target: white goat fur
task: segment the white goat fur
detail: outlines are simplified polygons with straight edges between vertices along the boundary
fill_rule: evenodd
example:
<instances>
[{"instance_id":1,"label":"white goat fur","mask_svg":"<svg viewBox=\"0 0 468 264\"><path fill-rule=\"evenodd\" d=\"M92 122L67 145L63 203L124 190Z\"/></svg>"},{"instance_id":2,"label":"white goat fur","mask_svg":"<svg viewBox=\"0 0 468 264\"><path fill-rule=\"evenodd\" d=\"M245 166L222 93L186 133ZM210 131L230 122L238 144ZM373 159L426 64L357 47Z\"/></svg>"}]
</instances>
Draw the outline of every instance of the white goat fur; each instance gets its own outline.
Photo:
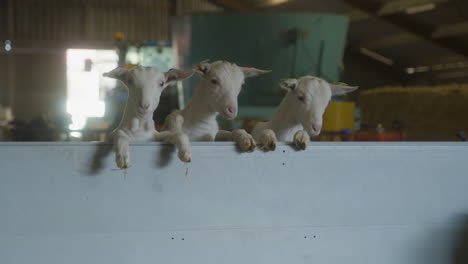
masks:
<instances>
[{"instance_id":1,"label":"white goat fur","mask_svg":"<svg viewBox=\"0 0 468 264\"><path fill-rule=\"evenodd\" d=\"M201 81L194 94L184 109L172 113L165 119L164 131L170 131L169 136L165 139L176 145L179 151L178 155L181 160L185 162L191 162L190 145L190 141L235 141L238 145L241 151L253 151L256 146L252 136L248 134L245 130L239 129L232 132L224 131L220 131L216 118L219 113L226 119L234 119L237 115L238 105L237 98L246 77L250 77L269 72L253 68L240 67L232 63L224 61L217 61L212 63L203 62L195 66L193 70L201 76Z\"/></svg>"},{"instance_id":2,"label":"white goat fur","mask_svg":"<svg viewBox=\"0 0 468 264\"><path fill-rule=\"evenodd\" d=\"M288 79L280 82L280 87L288 91L278 108L271 121L258 123L254 128L251 134L263 150L275 150L277 141L293 141L298 149L306 149L311 137L318 135L322 127L322 118L326 108L333 95L343 95L349 92L355 91L358 87L330 84L322 79L310 76L304 76L298 79Z\"/></svg>"},{"instance_id":3,"label":"white goat fur","mask_svg":"<svg viewBox=\"0 0 468 264\"><path fill-rule=\"evenodd\" d=\"M130 166L129 153L129 140L142 140L146 141L155 139L158 133L155 128L153 118L153 113L159 104L160 96L164 89L173 82L188 78L193 75L193 71L184 72L176 69L172 69L165 73L154 67L148 67L138 66L129 70L119 67L103 75L115 79L122 81L128 89L128 98L123 117L118 127L112 133L110 137L115 147L116 155L116 163L119 168L127 168Z\"/></svg>"}]
</instances>

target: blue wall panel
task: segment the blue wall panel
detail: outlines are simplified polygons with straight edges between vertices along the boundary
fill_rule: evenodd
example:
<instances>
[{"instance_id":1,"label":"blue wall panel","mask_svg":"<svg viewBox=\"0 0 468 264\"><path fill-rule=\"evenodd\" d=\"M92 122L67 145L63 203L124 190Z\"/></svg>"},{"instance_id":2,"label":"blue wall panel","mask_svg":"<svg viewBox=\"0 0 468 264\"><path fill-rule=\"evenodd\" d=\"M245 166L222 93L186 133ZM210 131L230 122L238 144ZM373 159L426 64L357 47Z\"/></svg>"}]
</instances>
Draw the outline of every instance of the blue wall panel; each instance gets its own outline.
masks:
<instances>
[{"instance_id":1,"label":"blue wall panel","mask_svg":"<svg viewBox=\"0 0 468 264\"><path fill-rule=\"evenodd\" d=\"M338 81L342 68L342 58L345 45L348 23L348 17L338 15L277 13L238 13L224 14L195 15L191 17L191 38L190 53L186 61L186 67L190 67L194 64L207 59L214 60L227 60L242 66L250 66L273 71L268 74L247 80L245 87L239 96L239 105L272 105L276 106L283 98L283 94L278 84L281 79L300 77L306 75L312 75L325 78L329 81ZM293 29L299 30L295 44L288 44L284 34L288 31ZM193 91L194 86L198 83L198 78L194 78L189 81L192 89L186 89L188 99Z\"/></svg>"}]
</instances>

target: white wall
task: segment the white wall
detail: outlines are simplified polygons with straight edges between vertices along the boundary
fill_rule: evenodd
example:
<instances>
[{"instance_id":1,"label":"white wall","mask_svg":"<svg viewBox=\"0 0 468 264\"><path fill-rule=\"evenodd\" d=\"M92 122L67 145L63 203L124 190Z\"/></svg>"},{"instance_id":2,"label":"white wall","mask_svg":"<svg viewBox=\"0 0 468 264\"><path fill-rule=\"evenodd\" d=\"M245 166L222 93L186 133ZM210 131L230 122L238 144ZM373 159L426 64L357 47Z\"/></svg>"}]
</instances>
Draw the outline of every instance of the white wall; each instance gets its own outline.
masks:
<instances>
[{"instance_id":1,"label":"white wall","mask_svg":"<svg viewBox=\"0 0 468 264\"><path fill-rule=\"evenodd\" d=\"M455 260L457 254L467 252L467 216L468 210L467 143L313 143L307 151L297 152L287 145L280 145L276 152L239 154L231 143L194 143L192 150L193 161L188 165L182 164L165 144L135 144L131 146L132 167L126 173L116 169L111 155L104 160L104 168L94 175L88 172L96 145L91 143L72 144L56 143L2 143L0 147L0 263L14 264L111 263L192 263L219 264L260 263L395 264L414 264L467 263L467 258Z\"/></svg>"}]
</instances>

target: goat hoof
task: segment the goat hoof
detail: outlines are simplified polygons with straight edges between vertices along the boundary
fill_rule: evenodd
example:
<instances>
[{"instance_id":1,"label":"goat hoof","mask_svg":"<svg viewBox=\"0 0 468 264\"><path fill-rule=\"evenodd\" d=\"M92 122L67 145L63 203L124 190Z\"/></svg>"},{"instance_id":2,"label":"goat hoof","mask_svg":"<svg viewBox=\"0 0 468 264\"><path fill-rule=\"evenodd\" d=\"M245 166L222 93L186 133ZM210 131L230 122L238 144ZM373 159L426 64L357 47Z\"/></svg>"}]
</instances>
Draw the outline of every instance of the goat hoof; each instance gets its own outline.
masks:
<instances>
[{"instance_id":1,"label":"goat hoof","mask_svg":"<svg viewBox=\"0 0 468 264\"><path fill-rule=\"evenodd\" d=\"M256 146L256 144L252 137L250 135L247 137L243 138L239 145L240 150L243 152L252 152L255 150Z\"/></svg>"},{"instance_id":2,"label":"goat hoof","mask_svg":"<svg viewBox=\"0 0 468 264\"><path fill-rule=\"evenodd\" d=\"M116 156L116 163L118 168L122 169L126 169L130 167L130 164L128 154L119 154L117 155Z\"/></svg>"},{"instance_id":3,"label":"goat hoof","mask_svg":"<svg viewBox=\"0 0 468 264\"><path fill-rule=\"evenodd\" d=\"M179 159L184 162L190 163L191 161L191 154L188 152L180 152L179 155Z\"/></svg>"},{"instance_id":4,"label":"goat hoof","mask_svg":"<svg viewBox=\"0 0 468 264\"><path fill-rule=\"evenodd\" d=\"M294 136L294 141L295 145L298 150L304 150L307 148L309 141L307 137L309 135L299 132Z\"/></svg>"},{"instance_id":5,"label":"goat hoof","mask_svg":"<svg viewBox=\"0 0 468 264\"><path fill-rule=\"evenodd\" d=\"M268 142L262 145L262 149L266 151L274 151L276 148L276 143L275 141L271 141L269 142Z\"/></svg>"},{"instance_id":6,"label":"goat hoof","mask_svg":"<svg viewBox=\"0 0 468 264\"><path fill-rule=\"evenodd\" d=\"M299 150L305 150L307 148L307 144L304 142L298 142L297 141L296 146Z\"/></svg>"},{"instance_id":7,"label":"goat hoof","mask_svg":"<svg viewBox=\"0 0 468 264\"><path fill-rule=\"evenodd\" d=\"M122 169L126 169L130 168L130 164L128 163L119 163L117 164L118 168Z\"/></svg>"},{"instance_id":8,"label":"goat hoof","mask_svg":"<svg viewBox=\"0 0 468 264\"><path fill-rule=\"evenodd\" d=\"M250 147L248 151L248 152L252 152L256 149L256 145L255 141L252 140L251 145L250 143Z\"/></svg>"},{"instance_id":9,"label":"goat hoof","mask_svg":"<svg viewBox=\"0 0 468 264\"><path fill-rule=\"evenodd\" d=\"M270 142L268 145L269 150L274 151L276 148L276 143L274 142Z\"/></svg>"}]
</instances>

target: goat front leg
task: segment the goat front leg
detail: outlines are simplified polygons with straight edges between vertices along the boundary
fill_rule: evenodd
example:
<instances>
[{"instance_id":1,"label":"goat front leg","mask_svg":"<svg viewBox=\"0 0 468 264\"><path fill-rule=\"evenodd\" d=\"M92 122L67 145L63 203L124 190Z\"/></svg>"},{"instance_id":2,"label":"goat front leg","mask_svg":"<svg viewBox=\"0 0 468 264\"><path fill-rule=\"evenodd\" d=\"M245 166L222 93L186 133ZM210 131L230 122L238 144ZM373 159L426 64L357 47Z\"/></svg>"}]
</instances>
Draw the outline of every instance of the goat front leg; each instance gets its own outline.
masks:
<instances>
[{"instance_id":1,"label":"goat front leg","mask_svg":"<svg viewBox=\"0 0 468 264\"><path fill-rule=\"evenodd\" d=\"M116 162L117 166L121 169L125 169L130 167L129 146L129 137L125 135L121 132L117 131L114 136L114 144L116 152Z\"/></svg>"},{"instance_id":2,"label":"goat front leg","mask_svg":"<svg viewBox=\"0 0 468 264\"><path fill-rule=\"evenodd\" d=\"M260 149L267 151L273 151L276 149L277 139L274 131L270 129L265 129L260 132L259 138L259 142L261 145Z\"/></svg>"},{"instance_id":3,"label":"goat front leg","mask_svg":"<svg viewBox=\"0 0 468 264\"><path fill-rule=\"evenodd\" d=\"M307 147L310 141L310 137L308 133L304 130L299 130L294 134L294 138L293 138L296 148L300 150L305 150Z\"/></svg>"},{"instance_id":4,"label":"goat front leg","mask_svg":"<svg viewBox=\"0 0 468 264\"><path fill-rule=\"evenodd\" d=\"M234 141L239 147L242 152L250 152L254 151L256 147L256 143L252 136L249 134L243 129L239 129L231 132L222 130L218 131L215 138L216 141Z\"/></svg>"},{"instance_id":5,"label":"goat front leg","mask_svg":"<svg viewBox=\"0 0 468 264\"><path fill-rule=\"evenodd\" d=\"M191 162L191 158L190 143L188 136L184 133L178 132L173 132L166 140L175 145L178 150L178 156L181 161L186 162Z\"/></svg>"},{"instance_id":6,"label":"goat front leg","mask_svg":"<svg viewBox=\"0 0 468 264\"><path fill-rule=\"evenodd\" d=\"M187 135L183 132L182 127L184 119L181 115L177 113L173 113L168 116L165 121L165 125L164 126L168 129L165 131L163 131L157 136L154 138L167 141L175 145L178 150L178 156L181 161L186 162L191 162L191 158L190 141Z\"/></svg>"},{"instance_id":7,"label":"goat front leg","mask_svg":"<svg viewBox=\"0 0 468 264\"><path fill-rule=\"evenodd\" d=\"M169 137L171 136L172 132L170 131L162 131L160 132L155 132L153 135L153 141L169 141Z\"/></svg>"}]
</instances>

